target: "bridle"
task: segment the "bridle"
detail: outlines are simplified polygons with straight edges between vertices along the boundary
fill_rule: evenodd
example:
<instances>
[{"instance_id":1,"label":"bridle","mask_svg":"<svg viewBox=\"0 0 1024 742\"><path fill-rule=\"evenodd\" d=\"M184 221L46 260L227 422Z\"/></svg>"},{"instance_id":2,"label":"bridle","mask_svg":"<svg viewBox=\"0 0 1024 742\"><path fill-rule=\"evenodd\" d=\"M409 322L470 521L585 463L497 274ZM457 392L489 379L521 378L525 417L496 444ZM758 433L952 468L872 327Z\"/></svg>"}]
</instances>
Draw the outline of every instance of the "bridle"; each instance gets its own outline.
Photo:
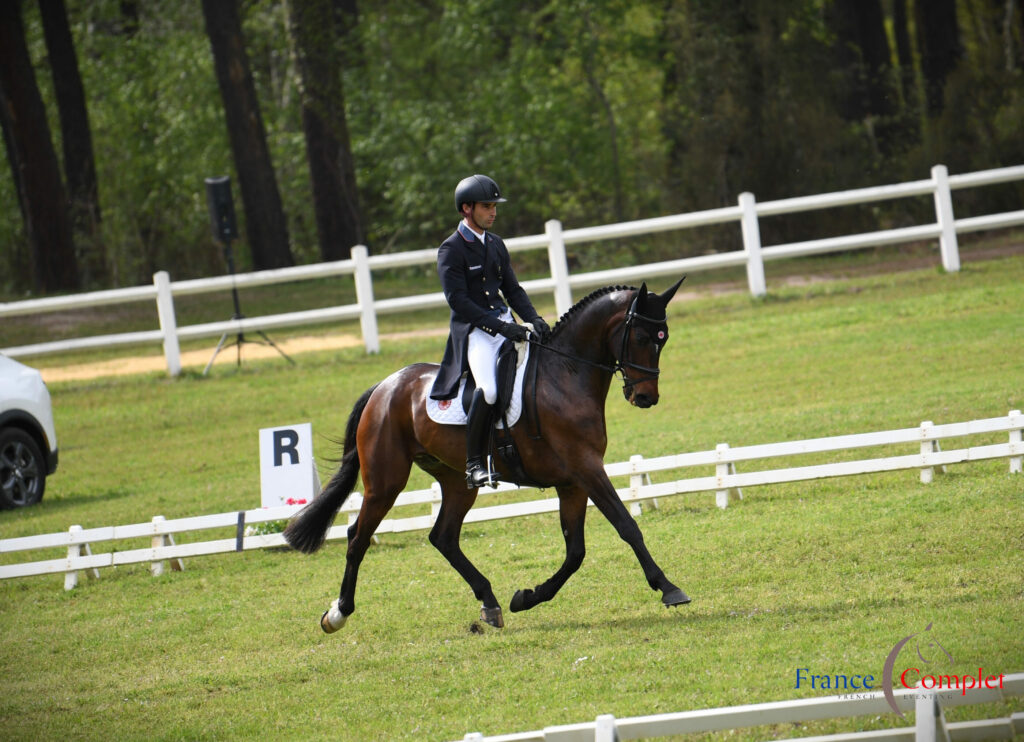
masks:
<instances>
[{"instance_id":1,"label":"bridle","mask_svg":"<svg viewBox=\"0 0 1024 742\"><path fill-rule=\"evenodd\" d=\"M628 397L630 388L637 384L658 379L660 375L660 369L641 365L628 360L630 334L633 329L635 321L639 320L657 328L653 335L658 341L655 345L657 355L668 339L667 323L663 320L642 315L637 312L638 295L633 300L627 312L623 326L622 339L619 356L613 369L613 373L621 371L624 394ZM637 371L644 375L639 378L631 378L627 376L626 369Z\"/></svg>"},{"instance_id":2,"label":"bridle","mask_svg":"<svg viewBox=\"0 0 1024 742\"><path fill-rule=\"evenodd\" d=\"M539 348L600 369L612 375L621 373L623 384L623 391L628 399L631 387L646 381L657 380L660 375L660 369L639 364L629 360L629 337L637 321L644 322L657 328L653 334L657 339L656 347L658 354L668 339L667 324L665 320L646 316L636 312L639 295L634 298L627 311L622 326L622 338L619 354L613 365L593 361L542 343L530 337L528 341ZM643 375L633 379L627 374L627 369L639 372Z\"/></svg>"}]
</instances>

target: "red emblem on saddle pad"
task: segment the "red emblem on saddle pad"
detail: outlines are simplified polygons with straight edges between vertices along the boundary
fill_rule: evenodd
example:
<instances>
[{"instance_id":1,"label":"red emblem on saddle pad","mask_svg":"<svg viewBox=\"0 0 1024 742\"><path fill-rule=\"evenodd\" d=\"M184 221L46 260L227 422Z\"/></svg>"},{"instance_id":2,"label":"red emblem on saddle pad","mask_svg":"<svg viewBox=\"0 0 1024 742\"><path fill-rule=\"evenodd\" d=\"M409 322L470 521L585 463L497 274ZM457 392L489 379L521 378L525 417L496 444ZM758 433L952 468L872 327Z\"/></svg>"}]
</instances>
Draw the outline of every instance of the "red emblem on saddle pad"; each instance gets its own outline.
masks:
<instances>
[{"instance_id":1,"label":"red emblem on saddle pad","mask_svg":"<svg viewBox=\"0 0 1024 742\"><path fill-rule=\"evenodd\" d=\"M438 408L443 411L447 411L451 405L451 400L439 400L438 403Z\"/></svg>"}]
</instances>

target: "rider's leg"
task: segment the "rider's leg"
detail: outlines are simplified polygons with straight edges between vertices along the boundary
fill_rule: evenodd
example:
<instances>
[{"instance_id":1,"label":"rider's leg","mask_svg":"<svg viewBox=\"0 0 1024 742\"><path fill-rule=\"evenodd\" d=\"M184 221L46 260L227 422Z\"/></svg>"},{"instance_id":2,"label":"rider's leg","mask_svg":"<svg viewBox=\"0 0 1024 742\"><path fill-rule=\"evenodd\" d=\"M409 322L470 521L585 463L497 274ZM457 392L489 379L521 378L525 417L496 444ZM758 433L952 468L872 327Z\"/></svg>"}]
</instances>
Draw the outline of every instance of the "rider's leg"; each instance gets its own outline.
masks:
<instances>
[{"instance_id":1,"label":"rider's leg","mask_svg":"<svg viewBox=\"0 0 1024 742\"><path fill-rule=\"evenodd\" d=\"M467 485L471 488L494 484L495 478L485 462L488 431L493 419L493 406L486 402L484 391L479 388L475 390L469 413L467 424L467 459L466 463L467 477Z\"/></svg>"},{"instance_id":2,"label":"rider's leg","mask_svg":"<svg viewBox=\"0 0 1024 742\"><path fill-rule=\"evenodd\" d=\"M468 415L467 426L467 485L472 488L494 484L494 478L485 461L489 429L493 422L493 406L497 399L496 357L504 338L491 336L479 329L475 329L470 333L467 351L469 366L477 385Z\"/></svg>"}]
</instances>

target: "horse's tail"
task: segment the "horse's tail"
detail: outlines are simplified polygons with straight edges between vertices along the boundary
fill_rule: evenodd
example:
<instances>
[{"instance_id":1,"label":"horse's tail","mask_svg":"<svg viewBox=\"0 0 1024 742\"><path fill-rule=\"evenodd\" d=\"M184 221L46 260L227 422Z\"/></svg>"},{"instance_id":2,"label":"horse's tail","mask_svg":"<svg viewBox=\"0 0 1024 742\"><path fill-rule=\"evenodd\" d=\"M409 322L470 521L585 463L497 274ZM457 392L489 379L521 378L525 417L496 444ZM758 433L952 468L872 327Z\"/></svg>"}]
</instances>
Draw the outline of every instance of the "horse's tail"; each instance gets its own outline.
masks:
<instances>
[{"instance_id":1,"label":"horse's tail","mask_svg":"<svg viewBox=\"0 0 1024 742\"><path fill-rule=\"evenodd\" d=\"M347 423L344 442L344 451L340 467L319 495L293 518L284 531L284 537L290 546L305 553L313 553L321 547L339 509L355 486L360 467L360 463L356 442L356 433L360 419L372 393L376 389L375 385L363 393L354 406Z\"/></svg>"}]
</instances>

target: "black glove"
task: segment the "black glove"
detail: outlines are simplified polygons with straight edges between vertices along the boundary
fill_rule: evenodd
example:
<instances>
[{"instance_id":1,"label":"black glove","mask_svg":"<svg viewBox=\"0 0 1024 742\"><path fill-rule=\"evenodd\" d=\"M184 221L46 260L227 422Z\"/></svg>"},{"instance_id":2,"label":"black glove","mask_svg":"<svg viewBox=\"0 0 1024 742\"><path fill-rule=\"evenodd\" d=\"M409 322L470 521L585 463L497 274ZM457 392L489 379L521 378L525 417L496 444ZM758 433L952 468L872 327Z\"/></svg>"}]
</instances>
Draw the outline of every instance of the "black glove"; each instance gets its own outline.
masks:
<instances>
[{"instance_id":1,"label":"black glove","mask_svg":"<svg viewBox=\"0 0 1024 742\"><path fill-rule=\"evenodd\" d=\"M551 334L551 329L542 317L538 316L530 321L533 326L535 331L539 338L541 343L545 343Z\"/></svg>"},{"instance_id":2,"label":"black glove","mask_svg":"<svg viewBox=\"0 0 1024 742\"><path fill-rule=\"evenodd\" d=\"M522 342L527 340L528 334L527 329L515 323L510 323L506 322L499 328L499 333L506 338L515 342Z\"/></svg>"}]
</instances>

